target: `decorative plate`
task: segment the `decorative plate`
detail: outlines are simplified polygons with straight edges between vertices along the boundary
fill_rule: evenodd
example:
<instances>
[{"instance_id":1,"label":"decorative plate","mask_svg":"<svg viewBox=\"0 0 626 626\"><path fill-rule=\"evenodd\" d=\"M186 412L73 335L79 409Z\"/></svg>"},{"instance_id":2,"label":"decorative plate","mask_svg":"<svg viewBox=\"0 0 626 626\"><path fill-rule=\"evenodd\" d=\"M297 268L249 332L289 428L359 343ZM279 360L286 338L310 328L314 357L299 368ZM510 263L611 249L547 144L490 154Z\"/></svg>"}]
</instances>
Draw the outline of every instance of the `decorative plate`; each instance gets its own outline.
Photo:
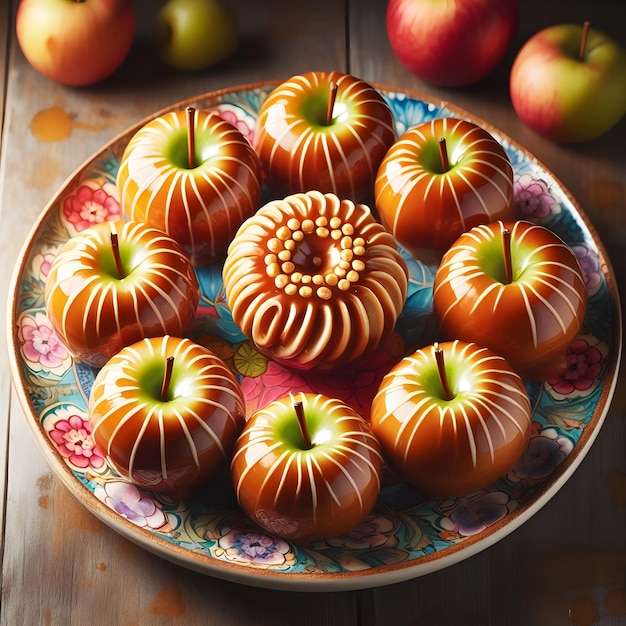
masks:
<instances>
[{"instance_id":1,"label":"decorative plate","mask_svg":"<svg viewBox=\"0 0 626 626\"><path fill-rule=\"evenodd\" d=\"M512 470L488 488L462 497L433 501L387 475L376 507L368 518L350 533L309 546L296 545L263 532L239 511L226 472L187 502L141 490L116 475L93 444L85 413L95 370L72 359L50 326L44 304L44 283L55 253L69 237L98 221L118 218L121 213L115 179L121 154L129 139L147 120L119 135L80 167L49 202L29 235L14 272L9 305L9 349L15 386L39 448L61 480L90 511L119 533L143 547L182 566L228 580L269 588L315 591L357 589L398 582L441 569L485 549L521 525L554 495L579 465L598 434L613 395L620 360L621 322L619 299L611 264L587 217L557 179L528 152L488 124L447 103L432 103L416 92L402 93L378 84L393 110L398 136L413 125L440 116L464 117L487 128L504 146L515 170L515 202L523 218L551 228L574 249L584 271L589 297L583 332L571 347L572 367L561 379L527 386L534 405L533 433L525 453ZM436 340L437 325L432 312L432 286L435 268L404 254L411 270L408 299L392 339L368 360L367 368L344 376L312 376L290 372L261 356L233 323L223 293L220 265L210 265L197 270L202 293L192 337L217 352L240 377L250 411L295 388L337 396L365 415L382 375L406 348ZM205 94L167 108L215 108L250 138L259 106L276 83L263 83Z\"/></svg>"}]
</instances>

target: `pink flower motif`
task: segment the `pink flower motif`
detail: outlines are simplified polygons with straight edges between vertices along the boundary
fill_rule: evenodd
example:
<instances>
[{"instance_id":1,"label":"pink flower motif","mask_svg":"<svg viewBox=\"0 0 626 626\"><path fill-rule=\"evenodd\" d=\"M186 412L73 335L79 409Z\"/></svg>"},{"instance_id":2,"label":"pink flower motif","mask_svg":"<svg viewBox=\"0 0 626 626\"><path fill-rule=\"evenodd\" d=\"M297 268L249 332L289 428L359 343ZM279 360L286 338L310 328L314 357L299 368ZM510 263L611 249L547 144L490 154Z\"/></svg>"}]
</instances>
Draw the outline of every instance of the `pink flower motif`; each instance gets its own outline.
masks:
<instances>
[{"instance_id":1,"label":"pink flower motif","mask_svg":"<svg viewBox=\"0 0 626 626\"><path fill-rule=\"evenodd\" d=\"M287 569L295 564L295 554L289 543L281 539L269 536L257 531L247 531L240 529L233 529L219 539L218 544L211 551L215 557L243 565L261 569Z\"/></svg>"},{"instance_id":2,"label":"pink flower motif","mask_svg":"<svg viewBox=\"0 0 626 626\"><path fill-rule=\"evenodd\" d=\"M509 512L510 498L505 492L496 491L492 492L483 492L458 499L456 503L447 513L442 522L442 527L449 531L453 531L462 536L469 536L474 535L484 530L488 527L504 518Z\"/></svg>"},{"instance_id":3,"label":"pink flower motif","mask_svg":"<svg viewBox=\"0 0 626 626\"><path fill-rule=\"evenodd\" d=\"M141 493L135 485L121 480L109 480L103 485L98 485L94 492L96 497L117 513L138 526L153 530L162 528L167 524L168 520L163 512L150 497Z\"/></svg>"},{"instance_id":4,"label":"pink flower motif","mask_svg":"<svg viewBox=\"0 0 626 626\"><path fill-rule=\"evenodd\" d=\"M60 454L76 467L83 469L90 467L97 469L102 468L105 464L104 456L97 448L92 437L92 425L78 414L70 414L67 418L58 420L49 432L50 437L56 445Z\"/></svg>"},{"instance_id":5,"label":"pink flower motif","mask_svg":"<svg viewBox=\"0 0 626 626\"><path fill-rule=\"evenodd\" d=\"M312 391L302 376L285 368L273 361L268 361L266 373L257 377L245 377L242 381L242 389L246 400L248 411L252 412L258 409L263 408L273 401L284 397L291 391L301 391L305 392Z\"/></svg>"},{"instance_id":6,"label":"pink flower motif","mask_svg":"<svg viewBox=\"0 0 626 626\"><path fill-rule=\"evenodd\" d=\"M602 284L602 278L599 260L597 253L583 245L574 245L572 249L578 260L582 270L587 290L590 295L597 293Z\"/></svg>"},{"instance_id":7,"label":"pink flower motif","mask_svg":"<svg viewBox=\"0 0 626 626\"><path fill-rule=\"evenodd\" d=\"M252 143L254 135L254 127L253 118L248 115L240 108L225 103L218 106L216 110L221 118L236 127L247 140Z\"/></svg>"},{"instance_id":8,"label":"pink flower motif","mask_svg":"<svg viewBox=\"0 0 626 626\"><path fill-rule=\"evenodd\" d=\"M364 359L348 368L349 374L340 371L318 372L296 372L269 360L265 374L255 377L245 377L242 382L242 387L250 412L266 406L272 401L281 398L292 392L306 392L317 393L339 399L367 420L373 398L383 376L390 369L394 358L388 346L381 346Z\"/></svg>"},{"instance_id":9,"label":"pink flower motif","mask_svg":"<svg viewBox=\"0 0 626 626\"><path fill-rule=\"evenodd\" d=\"M384 376L390 369L395 362L395 358L386 345L382 345L362 359L349 367L348 374L340 372L331 372L312 376L308 378L309 384L315 393L323 394L329 397L335 397L341 400L365 419L369 419L372 402L375 394Z\"/></svg>"},{"instance_id":10,"label":"pink flower motif","mask_svg":"<svg viewBox=\"0 0 626 626\"><path fill-rule=\"evenodd\" d=\"M345 548L351 550L365 550L382 547L383 545L395 544L394 524L391 519L379 516L369 516L352 530L338 537L331 538L326 542L330 545Z\"/></svg>"},{"instance_id":11,"label":"pink flower motif","mask_svg":"<svg viewBox=\"0 0 626 626\"><path fill-rule=\"evenodd\" d=\"M45 282L50 270L53 261L55 257L55 253L50 251L46 252L39 252L33 257L32 268L33 275L40 280Z\"/></svg>"},{"instance_id":12,"label":"pink flower motif","mask_svg":"<svg viewBox=\"0 0 626 626\"><path fill-rule=\"evenodd\" d=\"M519 212L526 218L538 223L551 215L557 203L555 199L550 193L544 181L534 178L528 174L523 174L515 181L514 188L515 204Z\"/></svg>"},{"instance_id":13,"label":"pink flower motif","mask_svg":"<svg viewBox=\"0 0 626 626\"><path fill-rule=\"evenodd\" d=\"M587 391L594 387L602 372L602 354L598 348L591 346L587 340L579 337L567 350L566 357L568 366L565 372L558 378L548 380L547 382L557 393L565 396L576 392Z\"/></svg>"},{"instance_id":14,"label":"pink flower motif","mask_svg":"<svg viewBox=\"0 0 626 626\"><path fill-rule=\"evenodd\" d=\"M116 187L109 183L100 184L93 181L85 181L74 193L63 200L62 216L68 224L69 230L80 232L98 223L117 219L121 219L122 215Z\"/></svg>"},{"instance_id":15,"label":"pink flower motif","mask_svg":"<svg viewBox=\"0 0 626 626\"><path fill-rule=\"evenodd\" d=\"M71 358L69 352L52 327L45 313L38 312L34 315L25 315L20 318L18 336L20 341L22 354L33 370L65 371Z\"/></svg>"},{"instance_id":16,"label":"pink flower motif","mask_svg":"<svg viewBox=\"0 0 626 626\"><path fill-rule=\"evenodd\" d=\"M542 480L549 476L552 472L567 456L574 446L568 438L559 435L555 429L548 428L531 437L526 449L517 463L509 473L509 478L515 482L532 482Z\"/></svg>"}]
</instances>

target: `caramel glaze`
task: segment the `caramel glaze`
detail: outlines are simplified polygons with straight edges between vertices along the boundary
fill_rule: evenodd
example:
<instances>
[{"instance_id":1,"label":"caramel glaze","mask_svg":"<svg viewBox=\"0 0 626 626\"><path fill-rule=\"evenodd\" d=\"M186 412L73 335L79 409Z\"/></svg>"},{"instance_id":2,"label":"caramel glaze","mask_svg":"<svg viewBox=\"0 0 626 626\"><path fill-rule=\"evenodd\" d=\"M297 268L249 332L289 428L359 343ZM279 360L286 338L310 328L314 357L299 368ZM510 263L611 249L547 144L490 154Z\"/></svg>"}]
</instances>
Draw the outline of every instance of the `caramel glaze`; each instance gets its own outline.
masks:
<instances>
[{"instance_id":1,"label":"caramel glaze","mask_svg":"<svg viewBox=\"0 0 626 626\"><path fill-rule=\"evenodd\" d=\"M378 346L392 331L406 299L408 283L408 269L392 237L374 217L367 206L316 191L291 195L268 203L242 225L229 247L223 273L227 301L235 321L260 351L277 361L299 370L330 369L354 360Z\"/></svg>"}]
</instances>

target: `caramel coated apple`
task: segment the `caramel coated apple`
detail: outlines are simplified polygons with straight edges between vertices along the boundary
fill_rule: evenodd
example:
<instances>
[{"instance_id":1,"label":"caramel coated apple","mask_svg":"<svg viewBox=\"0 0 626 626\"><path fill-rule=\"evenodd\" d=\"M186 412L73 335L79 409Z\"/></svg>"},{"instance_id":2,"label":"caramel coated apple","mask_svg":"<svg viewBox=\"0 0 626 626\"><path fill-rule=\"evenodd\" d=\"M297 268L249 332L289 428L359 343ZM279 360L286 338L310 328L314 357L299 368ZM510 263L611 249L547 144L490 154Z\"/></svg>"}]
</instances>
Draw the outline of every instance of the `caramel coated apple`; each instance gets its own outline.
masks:
<instances>
[{"instance_id":1,"label":"caramel coated apple","mask_svg":"<svg viewBox=\"0 0 626 626\"><path fill-rule=\"evenodd\" d=\"M427 346L406 357L393 367L383 379L372 404L371 423L373 431L382 446L385 460L400 479L432 498L459 496L488 486L512 468L523 452L529 440L532 412L530 401L522 380L503 358L492 351L472 343L456 341Z\"/></svg>"},{"instance_id":2,"label":"caramel coated apple","mask_svg":"<svg viewBox=\"0 0 626 626\"><path fill-rule=\"evenodd\" d=\"M186 333L195 315L199 300L199 285L192 265L180 245L165 233L140 222L113 221L97 224L72 237L62 246L54 260L45 285L45 300L48 317L55 330L74 357L94 367L100 367L123 347L146 337L168 334L181 336Z\"/></svg>"},{"instance_id":3,"label":"caramel coated apple","mask_svg":"<svg viewBox=\"0 0 626 626\"><path fill-rule=\"evenodd\" d=\"M584 321L587 299L584 277L577 259L571 248L549 229L523 221L489 223L476 227L460 236L443 257L435 276L433 302L443 336L449 339L458 338L485 346L502 355L525 380L535 381L560 376L568 366L566 355L567 349L578 335Z\"/></svg>"},{"instance_id":4,"label":"caramel coated apple","mask_svg":"<svg viewBox=\"0 0 626 626\"><path fill-rule=\"evenodd\" d=\"M251 415L237 441L231 465L231 473L238 501L245 512L268 532L296 542L308 542L337 536L351 530L370 513L379 495L383 462L379 444L366 421L352 409L340 401L320 394L298 393L275 401ZM298 411L303 422L304 426L299 425Z\"/></svg>"},{"instance_id":5,"label":"caramel coated apple","mask_svg":"<svg viewBox=\"0 0 626 626\"><path fill-rule=\"evenodd\" d=\"M418 257L425 250L433 250L439 257L464 232L477 225L498 220L509 220L514 218L513 208L514 194L513 168L503 147L487 130L472 122L455 118L436 118L409 129L390 148L379 168L375 182L375 204L381 221L397 240Z\"/></svg>"},{"instance_id":6,"label":"caramel coated apple","mask_svg":"<svg viewBox=\"0 0 626 626\"><path fill-rule=\"evenodd\" d=\"M312 191L269 202L244 223L231 243L223 269L226 298L234 320L259 350L278 362L298 370L329 369L351 362L377 347L392 331L405 302L408 285L408 269L392 237L375 219L367 206L316 191Z\"/></svg>"},{"instance_id":7,"label":"caramel coated apple","mask_svg":"<svg viewBox=\"0 0 626 626\"><path fill-rule=\"evenodd\" d=\"M370 84L354 76L334 71L328 72L318 71L296 75L276 87L262 104L257 119L253 144L263 164L268 184L277 197L314 189L324 192L330 192L357 202L371 202L374 178L384 155L396 138L392 111L382 95Z\"/></svg>"},{"instance_id":8,"label":"caramel coated apple","mask_svg":"<svg viewBox=\"0 0 626 626\"><path fill-rule=\"evenodd\" d=\"M169 112L152 120L139 129L130 140L122 156L116 180L124 213L128 219L145 222L166 232L181 245L195 266L222 259L230 240L242 222L258 209L261 190L261 167L257 156L248 141L237 128L212 111L187 109Z\"/></svg>"},{"instance_id":9,"label":"caramel coated apple","mask_svg":"<svg viewBox=\"0 0 626 626\"><path fill-rule=\"evenodd\" d=\"M220 467L229 464L235 442L243 427L245 416L245 402L241 388L233 373L219 357L204 347L186 338L164 336L145 339L124 348L109 360L96 376L89 399L88 416L93 428L94 442L105 455L109 464L120 474L140 486L157 491L170 491L182 496L187 495L191 488L211 478Z\"/></svg>"}]
</instances>

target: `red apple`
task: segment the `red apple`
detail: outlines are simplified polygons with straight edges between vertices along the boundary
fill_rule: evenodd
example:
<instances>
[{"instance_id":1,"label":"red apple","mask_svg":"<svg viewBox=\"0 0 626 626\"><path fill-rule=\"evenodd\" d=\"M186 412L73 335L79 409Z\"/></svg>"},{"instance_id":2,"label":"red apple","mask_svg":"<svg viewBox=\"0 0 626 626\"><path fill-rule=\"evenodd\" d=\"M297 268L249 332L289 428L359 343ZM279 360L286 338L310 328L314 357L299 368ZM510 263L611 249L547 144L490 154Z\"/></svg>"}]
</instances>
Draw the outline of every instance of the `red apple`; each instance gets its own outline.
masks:
<instances>
[{"instance_id":1,"label":"red apple","mask_svg":"<svg viewBox=\"0 0 626 626\"><path fill-rule=\"evenodd\" d=\"M192 265L178 244L163 232L138 222L115 221L99 223L68 239L54 259L45 285L45 299L48 316L54 329L75 357L94 367L100 367L123 347L146 337L168 334L180 336L186 332L195 315L199 300L199 286Z\"/></svg>"},{"instance_id":2,"label":"red apple","mask_svg":"<svg viewBox=\"0 0 626 626\"><path fill-rule=\"evenodd\" d=\"M549 27L533 35L520 49L512 65L510 77L510 97L515 110L522 121L539 134L557 142L568 143L587 141L604 134L620 120L626 111L626 49L610 37L585 23L584 25L564 24Z\"/></svg>"},{"instance_id":3,"label":"red apple","mask_svg":"<svg viewBox=\"0 0 626 626\"><path fill-rule=\"evenodd\" d=\"M279 196L312 190L334 193L357 202L369 202L375 174L384 155L395 139L394 121L390 108L380 93L368 83L353 76L336 72L324 72L318 71L294 76L274 89L263 103L258 114L253 144L262 161L270 188Z\"/></svg>"},{"instance_id":4,"label":"red apple","mask_svg":"<svg viewBox=\"0 0 626 626\"><path fill-rule=\"evenodd\" d=\"M229 464L235 442L242 429L245 419L245 401L238 381L222 360L208 349L186 338L163 336L144 339L125 347L101 368L94 381L88 402L88 418L93 427L94 444L104 453L113 470L140 486L157 491L169 491L181 496L188 494L191 488L212 478L221 467Z\"/></svg>"},{"instance_id":5,"label":"red apple","mask_svg":"<svg viewBox=\"0 0 626 626\"><path fill-rule=\"evenodd\" d=\"M19 45L29 63L43 75L59 83L74 86L82 86L99 82L114 73L128 56L135 37L135 14L131 0L21 0L16 11L16 33Z\"/></svg>"},{"instance_id":6,"label":"red apple","mask_svg":"<svg viewBox=\"0 0 626 626\"><path fill-rule=\"evenodd\" d=\"M327 369L336 368L354 361L374 349L391 334L405 302L408 286L408 269L392 237L374 217L368 207L334 195L311 191L272 201L260 208L254 216L245 221L230 244L223 268L223 279L226 297L234 321L260 351L276 361L297 370Z\"/></svg>"},{"instance_id":7,"label":"red apple","mask_svg":"<svg viewBox=\"0 0 626 626\"><path fill-rule=\"evenodd\" d=\"M392 368L383 379L372 404L371 426L383 449L384 457L389 466L403 481L432 498L443 498L462 495L488 486L509 471L519 459L529 440L532 412L530 401L522 380L504 359L490 350L475 344L456 340L425 347L406 357Z\"/></svg>"},{"instance_id":8,"label":"red apple","mask_svg":"<svg viewBox=\"0 0 626 626\"><path fill-rule=\"evenodd\" d=\"M247 140L235 126L219 117L216 112L189 109L174 111L159 116L143 125L130 140L123 153L117 176L117 183L124 213L130 220L143 221L166 232L182 246L196 267L222 258L231 239L242 222L257 210L261 193L260 164L257 156Z\"/></svg>"},{"instance_id":9,"label":"red apple","mask_svg":"<svg viewBox=\"0 0 626 626\"><path fill-rule=\"evenodd\" d=\"M274 401L251 415L237 441L231 465L231 474L240 506L253 520L270 533L293 541L305 543L320 539L326 539L350 531L370 513L379 495L383 462L378 442L364 419L341 401L317 394L301 393Z\"/></svg>"},{"instance_id":10,"label":"red apple","mask_svg":"<svg viewBox=\"0 0 626 626\"><path fill-rule=\"evenodd\" d=\"M450 2L426 0L390 0L387 5L386 20L387 34L394 53L403 65L416 76L433 85L456 87L473 83L487 76L497 67L510 47L517 32L519 20L519 0L467 0Z\"/></svg>"},{"instance_id":11,"label":"red apple","mask_svg":"<svg viewBox=\"0 0 626 626\"><path fill-rule=\"evenodd\" d=\"M586 310L587 296L583 274L575 254L558 236L545 227L522 221L500 222L478 226L460 236L443 257L435 275L433 303L443 336L477 343L501 354L525 380L536 381L559 375L567 368L566 351L581 329Z\"/></svg>"},{"instance_id":12,"label":"red apple","mask_svg":"<svg viewBox=\"0 0 626 626\"><path fill-rule=\"evenodd\" d=\"M375 180L375 203L381 221L400 243L419 257L422 249L433 250L440 255L464 232L477 225L500 219L512 219L514 211L514 186L512 165L502 145L485 129L472 122L454 118L438 118L412 127L395 142L382 161Z\"/></svg>"}]
</instances>

